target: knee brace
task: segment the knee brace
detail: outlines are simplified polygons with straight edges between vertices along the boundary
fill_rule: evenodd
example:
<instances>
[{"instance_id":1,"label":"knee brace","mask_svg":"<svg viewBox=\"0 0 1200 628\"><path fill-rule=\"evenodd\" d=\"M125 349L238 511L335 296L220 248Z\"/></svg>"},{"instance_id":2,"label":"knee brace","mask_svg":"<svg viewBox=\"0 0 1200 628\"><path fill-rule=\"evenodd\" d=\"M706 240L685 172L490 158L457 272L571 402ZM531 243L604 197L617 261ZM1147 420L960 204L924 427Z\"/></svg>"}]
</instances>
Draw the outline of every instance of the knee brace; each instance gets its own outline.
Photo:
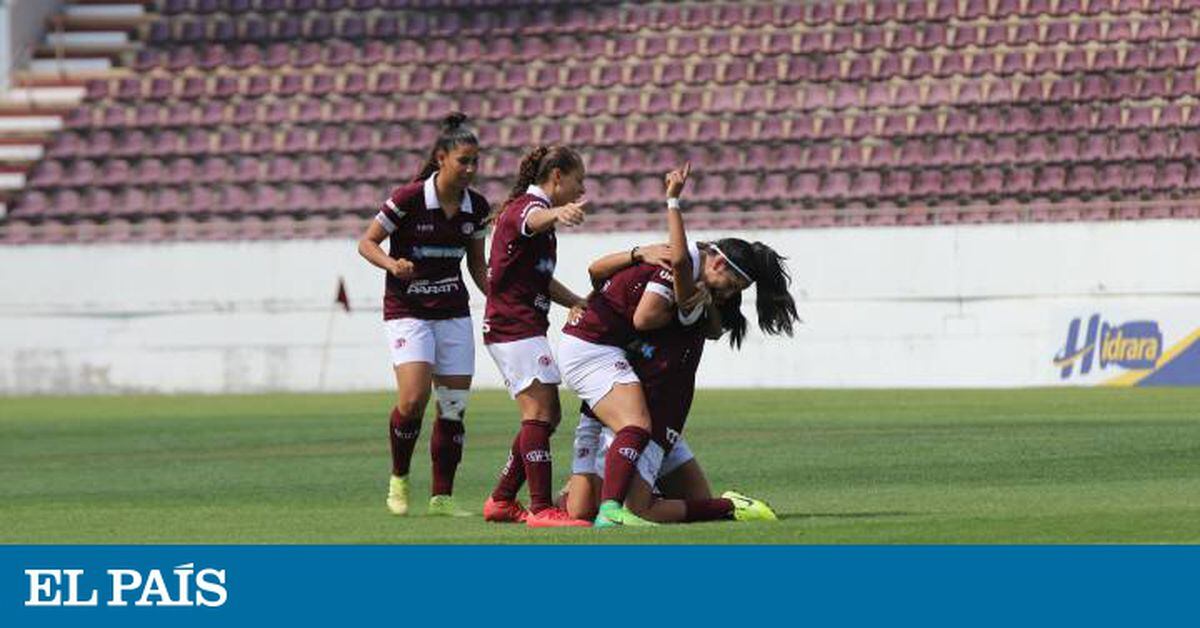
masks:
<instances>
[{"instance_id":1,"label":"knee brace","mask_svg":"<svg viewBox=\"0 0 1200 628\"><path fill-rule=\"evenodd\" d=\"M452 421L462 422L465 416L469 394L469 390L448 388L443 386L435 386L435 393L437 398L438 414L439 418Z\"/></svg>"}]
</instances>

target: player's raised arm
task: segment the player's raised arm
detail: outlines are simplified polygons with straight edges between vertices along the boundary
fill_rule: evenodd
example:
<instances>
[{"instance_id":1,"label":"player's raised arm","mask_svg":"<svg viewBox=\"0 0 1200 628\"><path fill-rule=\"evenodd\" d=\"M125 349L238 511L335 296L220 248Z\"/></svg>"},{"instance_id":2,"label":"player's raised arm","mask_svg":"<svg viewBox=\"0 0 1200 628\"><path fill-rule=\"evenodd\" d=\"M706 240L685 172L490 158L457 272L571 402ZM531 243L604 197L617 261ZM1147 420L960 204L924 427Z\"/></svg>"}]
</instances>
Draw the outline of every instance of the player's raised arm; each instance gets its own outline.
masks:
<instances>
[{"instance_id":1,"label":"player's raised arm","mask_svg":"<svg viewBox=\"0 0 1200 628\"><path fill-rule=\"evenodd\" d=\"M687 303L698 315L699 311L694 309L696 305L693 301L697 294L697 288L683 220L680 199L690 174L690 161L682 167L666 174L668 241L672 249L671 264L674 277L673 284L676 299L680 306L680 315L687 315L682 306ZM701 304L706 299L701 298Z\"/></svg>"}]
</instances>

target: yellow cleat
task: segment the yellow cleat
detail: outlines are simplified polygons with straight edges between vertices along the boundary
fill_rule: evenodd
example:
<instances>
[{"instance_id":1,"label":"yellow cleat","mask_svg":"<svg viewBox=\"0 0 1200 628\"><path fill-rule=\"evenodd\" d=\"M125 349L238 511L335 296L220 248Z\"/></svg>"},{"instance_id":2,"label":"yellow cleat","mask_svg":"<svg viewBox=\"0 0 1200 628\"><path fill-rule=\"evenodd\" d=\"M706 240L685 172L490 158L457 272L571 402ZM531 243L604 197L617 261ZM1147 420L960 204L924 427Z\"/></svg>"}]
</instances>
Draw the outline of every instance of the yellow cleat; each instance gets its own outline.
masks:
<instances>
[{"instance_id":1,"label":"yellow cleat","mask_svg":"<svg viewBox=\"0 0 1200 628\"><path fill-rule=\"evenodd\" d=\"M457 505L453 497L449 495L435 495L430 498L428 512L428 516L465 517L475 516L475 513L460 509Z\"/></svg>"},{"instance_id":2,"label":"yellow cleat","mask_svg":"<svg viewBox=\"0 0 1200 628\"><path fill-rule=\"evenodd\" d=\"M734 518L738 521L778 521L777 515L766 502L743 495L734 491L727 491L721 496L734 504Z\"/></svg>"},{"instance_id":3,"label":"yellow cleat","mask_svg":"<svg viewBox=\"0 0 1200 628\"><path fill-rule=\"evenodd\" d=\"M407 514L408 510L408 505L409 489L407 476L391 476L389 484L389 490L386 502L388 509L393 515L402 516Z\"/></svg>"}]
</instances>

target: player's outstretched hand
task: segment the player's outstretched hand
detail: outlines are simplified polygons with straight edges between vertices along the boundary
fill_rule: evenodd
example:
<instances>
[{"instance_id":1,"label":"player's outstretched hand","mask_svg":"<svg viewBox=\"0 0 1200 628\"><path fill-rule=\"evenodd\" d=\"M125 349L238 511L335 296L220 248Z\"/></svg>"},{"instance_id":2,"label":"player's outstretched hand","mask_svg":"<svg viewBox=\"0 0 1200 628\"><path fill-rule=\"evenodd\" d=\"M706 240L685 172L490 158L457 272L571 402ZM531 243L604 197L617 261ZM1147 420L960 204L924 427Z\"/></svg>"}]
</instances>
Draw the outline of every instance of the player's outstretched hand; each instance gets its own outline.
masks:
<instances>
[{"instance_id":1,"label":"player's outstretched hand","mask_svg":"<svg viewBox=\"0 0 1200 628\"><path fill-rule=\"evenodd\" d=\"M661 243L642 246L638 247L638 261L658 266L667 270L671 270L671 259L670 255L671 249L669 244Z\"/></svg>"},{"instance_id":2,"label":"player's outstretched hand","mask_svg":"<svg viewBox=\"0 0 1200 628\"><path fill-rule=\"evenodd\" d=\"M415 268L413 263L409 260L405 259L393 259L389 271L394 277L405 280L413 278Z\"/></svg>"},{"instance_id":3,"label":"player's outstretched hand","mask_svg":"<svg viewBox=\"0 0 1200 628\"><path fill-rule=\"evenodd\" d=\"M685 163L683 167L669 172L665 177L665 182L668 198L679 198L685 186L690 173L690 161Z\"/></svg>"},{"instance_id":4,"label":"player's outstretched hand","mask_svg":"<svg viewBox=\"0 0 1200 628\"><path fill-rule=\"evenodd\" d=\"M556 221L559 226L572 227L578 226L585 221L587 205L590 203L585 199L581 199L575 202L564 205L557 208Z\"/></svg>"}]
</instances>

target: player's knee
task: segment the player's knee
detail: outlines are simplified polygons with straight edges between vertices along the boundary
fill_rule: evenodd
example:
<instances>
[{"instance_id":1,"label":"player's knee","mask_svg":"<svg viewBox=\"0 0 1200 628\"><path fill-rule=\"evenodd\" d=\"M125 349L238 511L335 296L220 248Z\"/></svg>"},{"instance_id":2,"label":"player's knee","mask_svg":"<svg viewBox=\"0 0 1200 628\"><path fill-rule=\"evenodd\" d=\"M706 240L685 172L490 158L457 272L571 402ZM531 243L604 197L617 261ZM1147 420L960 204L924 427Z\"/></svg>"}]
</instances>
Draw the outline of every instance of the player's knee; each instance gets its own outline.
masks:
<instances>
[{"instance_id":1,"label":"player's knee","mask_svg":"<svg viewBox=\"0 0 1200 628\"><path fill-rule=\"evenodd\" d=\"M438 410L438 418L461 423L465 417L469 396L469 389L454 389L442 386L435 386Z\"/></svg>"},{"instance_id":2,"label":"player's knee","mask_svg":"<svg viewBox=\"0 0 1200 628\"><path fill-rule=\"evenodd\" d=\"M417 419L422 417L427 399L420 396L407 395L403 393L398 395L395 407L397 412L402 416L411 419Z\"/></svg>"}]
</instances>

